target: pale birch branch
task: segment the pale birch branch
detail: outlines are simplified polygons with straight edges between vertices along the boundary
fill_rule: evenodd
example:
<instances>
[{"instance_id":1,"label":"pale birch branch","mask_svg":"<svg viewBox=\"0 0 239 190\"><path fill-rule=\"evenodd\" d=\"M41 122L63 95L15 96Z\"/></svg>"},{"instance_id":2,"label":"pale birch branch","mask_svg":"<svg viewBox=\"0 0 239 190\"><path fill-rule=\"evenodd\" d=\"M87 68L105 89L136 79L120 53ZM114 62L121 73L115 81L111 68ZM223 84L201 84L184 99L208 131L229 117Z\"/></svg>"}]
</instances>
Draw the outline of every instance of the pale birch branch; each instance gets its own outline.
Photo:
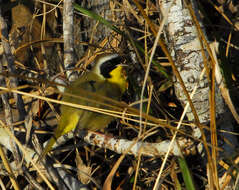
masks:
<instances>
[{"instance_id":1,"label":"pale birch branch","mask_svg":"<svg viewBox=\"0 0 239 190\"><path fill-rule=\"evenodd\" d=\"M73 32L74 26L74 18L73 20L74 14L74 8L73 6L74 0L66 0L68 1L64 1L63 10L63 29L64 47L64 64L65 68L68 68L74 66L76 59L75 61L74 46L74 30ZM76 73L71 71L67 71L66 73L69 81L73 81L78 77Z\"/></svg>"},{"instance_id":2,"label":"pale birch branch","mask_svg":"<svg viewBox=\"0 0 239 190\"><path fill-rule=\"evenodd\" d=\"M183 1L179 0L175 0L175 1L169 11L168 16L168 22L166 26L167 38L171 53L176 65L179 72L189 93L191 93L194 87L198 82L199 84L198 89L192 100L198 114L200 122L207 124L210 122L209 87L209 83L206 75L199 82L199 77L201 72L204 67L204 60L208 65L208 54L205 47L206 46L202 47L198 36L198 32L195 26L189 11ZM216 84L215 94L216 110L215 108L218 128L229 131L233 131L232 118L230 114L225 106L220 90ZM184 107L188 101L182 90L181 86L178 80L176 78L174 86L177 98L179 99ZM226 143L219 140L219 144L227 151L223 152L229 155L234 151L231 146ZM227 138L233 145L238 145L237 139L234 135L226 134L226 133L222 135ZM161 5L161 10L166 10L171 2L163 0L160 5ZM188 121L194 121L194 118L190 108L187 113ZM195 11L197 15L196 3L193 3ZM206 57L205 61L203 57L203 52ZM200 19L198 18L198 19L200 23Z\"/></svg>"}]
</instances>

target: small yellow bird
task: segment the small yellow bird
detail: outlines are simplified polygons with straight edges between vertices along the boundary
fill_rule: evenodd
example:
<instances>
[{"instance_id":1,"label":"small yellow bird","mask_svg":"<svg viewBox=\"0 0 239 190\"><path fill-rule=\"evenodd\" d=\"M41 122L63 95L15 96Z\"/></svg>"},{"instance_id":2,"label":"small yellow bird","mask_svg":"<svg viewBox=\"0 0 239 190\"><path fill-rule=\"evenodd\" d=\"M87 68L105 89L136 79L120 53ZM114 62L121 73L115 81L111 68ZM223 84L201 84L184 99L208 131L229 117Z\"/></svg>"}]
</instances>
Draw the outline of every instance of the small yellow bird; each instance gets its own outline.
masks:
<instances>
[{"instance_id":1,"label":"small yellow bird","mask_svg":"<svg viewBox=\"0 0 239 190\"><path fill-rule=\"evenodd\" d=\"M96 56L95 64L91 71L87 72L74 82L66 88L65 92L68 94L77 95L83 96L87 98L95 101L95 102L91 102L67 95L63 95L62 101L83 105L105 109L105 106L96 102L102 101L103 100L94 95L93 97L92 92L98 95L111 98L115 100L119 100L127 88L127 82L121 62L121 57L117 54L103 54L97 57ZM61 105L61 117L58 126L55 131L53 137L51 137L39 158L39 160L44 157L52 148L58 138L74 129L79 125L79 129L87 129L95 131L107 127L110 122L114 119L114 117L90 111L83 110L64 105Z\"/></svg>"}]
</instances>

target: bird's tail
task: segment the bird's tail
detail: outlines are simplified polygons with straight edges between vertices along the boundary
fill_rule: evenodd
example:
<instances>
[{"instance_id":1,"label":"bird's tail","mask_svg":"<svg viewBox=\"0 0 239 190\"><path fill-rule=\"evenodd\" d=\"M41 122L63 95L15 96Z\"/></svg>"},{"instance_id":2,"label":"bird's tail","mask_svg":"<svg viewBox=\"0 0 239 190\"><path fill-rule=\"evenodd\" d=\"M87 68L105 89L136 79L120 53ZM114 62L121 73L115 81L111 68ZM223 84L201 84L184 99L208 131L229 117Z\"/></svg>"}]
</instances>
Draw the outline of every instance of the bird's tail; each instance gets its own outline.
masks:
<instances>
[{"instance_id":1,"label":"bird's tail","mask_svg":"<svg viewBox=\"0 0 239 190\"><path fill-rule=\"evenodd\" d=\"M56 141L56 138L55 137L51 137L47 144L43 150L43 151L39 157L38 160L39 161L43 159L49 151L51 151L52 148Z\"/></svg>"}]
</instances>

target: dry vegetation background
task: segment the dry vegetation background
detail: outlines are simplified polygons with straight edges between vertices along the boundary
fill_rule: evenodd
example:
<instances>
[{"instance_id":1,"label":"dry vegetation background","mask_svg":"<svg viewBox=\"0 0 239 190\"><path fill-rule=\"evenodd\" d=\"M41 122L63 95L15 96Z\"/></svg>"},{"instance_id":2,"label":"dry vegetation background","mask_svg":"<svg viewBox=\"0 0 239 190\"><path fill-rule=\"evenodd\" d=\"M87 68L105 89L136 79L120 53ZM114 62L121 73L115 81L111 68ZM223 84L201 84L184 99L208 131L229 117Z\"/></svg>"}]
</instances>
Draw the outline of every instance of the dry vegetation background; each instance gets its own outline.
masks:
<instances>
[{"instance_id":1,"label":"dry vegetation background","mask_svg":"<svg viewBox=\"0 0 239 190\"><path fill-rule=\"evenodd\" d=\"M9 1L5 0L0 3L2 9L1 13L6 22L9 35L9 40L15 60L14 64L15 70L14 74L9 68L3 48L1 46L1 80L6 81L0 84L10 89L12 78L18 79L18 87L14 88L34 96L22 95L26 111L25 122L20 119L14 97L9 91L8 95L9 109L12 113L11 120L14 132L21 144L36 149L35 143L41 145L50 137L59 117L59 104L51 102L41 97L60 100L61 95L56 88L57 78L62 78L66 81L66 69L64 63L63 28L63 1ZM139 101L145 73L155 37L149 24L137 6L137 2L141 5L150 21L158 28L162 19L158 2L153 0L141 1L115 0L109 1L74 1L80 5L96 13L110 21L128 36L127 38L92 18L75 10L74 17L74 65L67 70L77 75L84 71L98 52L116 52L123 56L128 66L127 70L129 82L129 88L122 101L135 108L139 109ZM49 164L55 167L65 167L68 175L77 179L83 183L88 185L89 189L101 189L104 183L108 185L106 189L135 189L153 189L164 157L156 156L138 156L127 155L118 163L121 154L116 153L105 148L90 145L78 137L74 137L59 149L56 149L47 162L39 166L43 175L47 175L46 168ZM209 40L219 42L221 48L217 58L224 63L222 69L226 74L234 106L238 109L238 89L239 71L238 60L239 56L238 10L239 6L237 1L209 0L198 1L199 5L199 14L204 23ZM149 104L143 104L143 110L148 114L164 121L174 128L182 113L183 108L175 96L172 79L173 73L170 65L160 46L158 46L154 58L154 63L151 67L147 82L144 98L148 100ZM4 149L5 156L10 164L14 161L19 165L12 167L11 175L5 169L6 165L1 162L0 183L2 189L49 189L53 188L64 189L56 178L47 178L53 185L46 184L41 175L31 164L25 162L20 156L19 151L13 153ZM187 150L183 150L189 167L194 180L196 189L205 189L209 178L206 171L207 159L198 154L195 148L199 141L191 138L189 126L192 125L185 120L185 125L181 130L180 137L194 141ZM176 156L169 156L159 182L161 189L185 189L185 183ZM119 138L131 140L137 139L139 128L139 123L117 118L104 132L108 138ZM172 138L173 130L168 128L145 126L141 140L151 143L161 142ZM224 160L224 165L218 166L219 172L218 179L227 171L234 176L223 179L229 183L237 180L237 149L235 148L233 156ZM0 117L1 121L5 123L9 118L6 114L6 104L2 101ZM131 41L137 41L148 54L140 52L137 46L132 45ZM111 181L106 177L115 169L117 169ZM77 185L68 189L81 189ZM1 95L7 93L1 90ZM12 186L14 180L17 185ZM163 33L160 38L165 38Z\"/></svg>"}]
</instances>

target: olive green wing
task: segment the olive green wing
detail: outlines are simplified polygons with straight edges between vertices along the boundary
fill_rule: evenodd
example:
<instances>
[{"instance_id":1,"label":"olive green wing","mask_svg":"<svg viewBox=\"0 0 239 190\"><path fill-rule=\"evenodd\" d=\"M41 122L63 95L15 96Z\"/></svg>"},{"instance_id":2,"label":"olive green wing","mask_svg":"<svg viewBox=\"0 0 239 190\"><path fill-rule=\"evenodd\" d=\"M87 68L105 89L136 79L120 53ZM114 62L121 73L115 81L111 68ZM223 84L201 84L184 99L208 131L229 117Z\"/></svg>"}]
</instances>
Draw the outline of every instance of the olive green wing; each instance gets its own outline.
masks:
<instances>
[{"instance_id":1,"label":"olive green wing","mask_svg":"<svg viewBox=\"0 0 239 190\"><path fill-rule=\"evenodd\" d=\"M116 110L111 107L106 105L112 105L112 102L107 101L101 98L101 97L105 97L110 98L116 100L120 100L121 96L121 92L119 87L116 85L106 81L102 82L97 82L94 84L96 89L97 89L97 95L100 97L94 97L94 100L105 104L99 104L101 103L95 104L94 103L94 107L107 110ZM106 114L100 113L92 112L84 119L86 120L85 122L86 126L83 127L92 130L97 130L102 129L108 126L110 122L112 122L115 118L112 116Z\"/></svg>"},{"instance_id":2,"label":"olive green wing","mask_svg":"<svg viewBox=\"0 0 239 190\"><path fill-rule=\"evenodd\" d=\"M111 83L106 80L103 80L93 73L88 73L87 75L83 76L79 79L77 81L73 82L71 86L66 89L66 93L69 94L77 95L81 96L81 98L64 95L63 97L63 101L70 102L87 106L104 109L112 109L105 105L103 105L100 103L112 104L101 97L106 97L111 98L115 100L120 100L121 94L120 88L115 84ZM86 128L84 129L96 130L104 128L115 118L105 114L97 113L92 111L88 111L71 107L63 105L61 107L62 119L64 119L64 115L73 115L77 113L79 117L79 126L81 129ZM65 120L69 120L64 124L66 125L71 121L70 117L66 117ZM61 129L64 130L66 129ZM67 131L68 133L68 128Z\"/></svg>"}]
</instances>

